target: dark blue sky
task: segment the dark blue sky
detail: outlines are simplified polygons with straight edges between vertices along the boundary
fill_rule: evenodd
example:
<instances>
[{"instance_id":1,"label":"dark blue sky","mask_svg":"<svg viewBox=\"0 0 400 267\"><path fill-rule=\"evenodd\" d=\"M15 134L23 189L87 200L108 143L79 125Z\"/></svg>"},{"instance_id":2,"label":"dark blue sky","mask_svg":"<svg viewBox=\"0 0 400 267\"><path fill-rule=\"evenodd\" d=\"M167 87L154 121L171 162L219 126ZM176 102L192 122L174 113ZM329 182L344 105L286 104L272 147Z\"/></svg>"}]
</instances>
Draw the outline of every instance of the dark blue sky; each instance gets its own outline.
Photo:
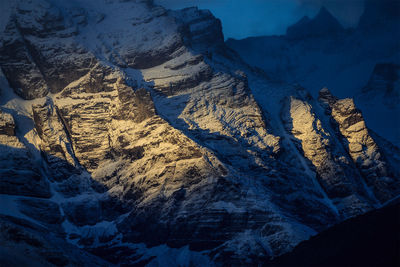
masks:
<instances>
[{"instance_id":1,"label":"dark blue sky","mask_svg":"<svg viewBox=\"0 0 400 267\"><path fill-rule=\"evenodd\" d=\"M222 22L225 38L234 38L239 39L252 36L280 34L284 34L287 27L299 20L303 15L314 16L322 5L334 14L344 26L355 26L363 10L364 0L155 0L156 3L172 9L177 9L192 6L196 6L206 9L210 9L216 17L220 18Z\"/></svg>"}]
</instances>

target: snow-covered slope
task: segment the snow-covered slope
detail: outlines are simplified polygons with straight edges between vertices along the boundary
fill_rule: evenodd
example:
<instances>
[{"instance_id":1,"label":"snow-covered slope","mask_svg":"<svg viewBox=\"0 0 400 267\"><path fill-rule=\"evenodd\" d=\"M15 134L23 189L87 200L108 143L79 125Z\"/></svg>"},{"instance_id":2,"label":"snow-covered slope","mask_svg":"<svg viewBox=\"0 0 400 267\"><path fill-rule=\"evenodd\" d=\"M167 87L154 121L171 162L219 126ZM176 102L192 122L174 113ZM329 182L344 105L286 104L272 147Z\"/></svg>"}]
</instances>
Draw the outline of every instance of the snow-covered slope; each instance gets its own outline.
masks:
<instances>
[{"instance_id":1,"label":"snow-covered slope","mask_svg":"<svg viewBox=\"0 0 400 267\"><path fill-rule=\"evenodd\" d=\"M345 219L378 207L400 194L398 149L368 129L360 112L350 99L339 100L323 89L318 102L303 88L273 81L261 72L246 65L223 41L220 22L209 12L192 8L171 12L144 0L126 1L107 0L95 1L19 0L1 37L0 56L1 111L0 116L0 183L1 213L46 229L71 244L115 264L161 266L196 266L261 264L265 259L287 252L301 241Z\"/></svg>"}]
</instances>

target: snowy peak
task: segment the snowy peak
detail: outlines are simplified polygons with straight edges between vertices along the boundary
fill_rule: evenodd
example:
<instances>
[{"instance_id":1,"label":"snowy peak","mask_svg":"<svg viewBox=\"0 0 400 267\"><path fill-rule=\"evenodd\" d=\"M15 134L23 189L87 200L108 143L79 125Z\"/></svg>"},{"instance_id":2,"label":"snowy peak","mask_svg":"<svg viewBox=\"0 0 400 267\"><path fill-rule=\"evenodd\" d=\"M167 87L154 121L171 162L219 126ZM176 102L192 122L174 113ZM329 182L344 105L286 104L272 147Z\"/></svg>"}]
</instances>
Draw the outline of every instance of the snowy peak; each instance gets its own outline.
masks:
<instances>
[{"instance_id":1,"label":"snowy peak","mask_svg":"<svg viewBox=\"0 0 400 267\"><path fill-rule=\"evenodd\" d=\"M301 19L295 24L287 28L287 37L290 39L299 39L313 37L319 37L333 34L337 34L343 32L344 28L332 14L324 7L322 7L317 15L312 19L310 19L306 16Z\"/></svg>"}]
</instances>

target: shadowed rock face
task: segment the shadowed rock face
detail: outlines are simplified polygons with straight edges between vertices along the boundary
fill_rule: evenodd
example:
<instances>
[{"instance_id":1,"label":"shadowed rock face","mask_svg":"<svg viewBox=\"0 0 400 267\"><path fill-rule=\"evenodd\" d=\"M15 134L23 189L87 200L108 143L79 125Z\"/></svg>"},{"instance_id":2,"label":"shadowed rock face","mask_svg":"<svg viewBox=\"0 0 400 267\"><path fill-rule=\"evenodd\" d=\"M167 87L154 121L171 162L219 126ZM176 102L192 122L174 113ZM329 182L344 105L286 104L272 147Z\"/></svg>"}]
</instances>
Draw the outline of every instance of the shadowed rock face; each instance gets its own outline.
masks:
<instances>
[{"instance_id":1,"label":"shadowed rock face","mask_svg":"<svg viewBox=\"0 0 400 267\"><path fill-rule=\"evenodd\" d=\"M209 10L200 10L195 7L191 8L186 8L182 10L178 11L172 11L170 12L179 22L184 35L183 41L184 40L188 46L194 46L198 49L205 49L208 47L218 45L223 45L224 39L222 32L222 26L220 20L214 17Z\"/></svg>"},{"instance_id":2,"label":"shadowed rock face","mask_svg":"<svg viewBox=\"0 0 400 267\"><path fill-rule=\"evenodd\" d=\"M50 172L52 172L52 179L58 180L62 180L69 177L73 173L78 171L75 167L77 164L74 156L73 149L70 139L63 123L62 119L58 113L59 112L50 99L48 99L44 105L32 105L32 113L35 126L37 132L42 141L40 149L45 155L45 159L50 168Z\"/></svg>"},{"instance_id":3,"label":"shadowed rock face","mask_svg":"<svg viewBox=\"0 0 400 267\"><path fill-rule=\"evenodd\" d=\"M57 205L56 203L49 201L39 200L35 201L27 200L20 200L21 206L25 207L21 208L21 212L22 212L36 220L42 221L46 223L52 224L56 224L62 222L63 220Z\"/></svg>"},{"instance_id":4,"label":"shadowed rock face","mask_svg":"<svg viewBox=\"0 0 400 267\"><path fill-rule=\"evenodd\" d=\"M24 40L20 34L16 25L15 21L10 21L3 35L3 44L0 48L1 67L4 73L8 78L10 84L14 89L17 94L25 99L32 99L45 96L49 90L41 72L32 59L29 51Z\"/></svg>"},{"instance_id":5,"label":"shadowed rock face","mask_svg":"<svg viewBox=\"0 0 400 267\"><path fill-rule=\"evenodd\" d=\"M391 63L382 63L375 66L367 85L363 88L361 93L358 97L363 101L368 102L374 101L372 100L381 98L384 105L386 105L389 109L393 109L395 113L400 103L400 65Z\"/></svg>"},{"instance_id":6,"label":"shadowed rock face","mask_svg":"<svg viewBox=\"0 0 400 267\"><path fill-rule=\"evenodd\" d=\"M387 145L380 148L368 131L359 112L350 100L338 100L323 90L320 99L327 112L303 90L290 86L274 84L247 66L224 46L220 22L208 12L195 9L169 12L146 1L107 1L93 6L87 1L80 8L63 2L56 6L42 0L26 1L20 0L10 25L18 25L12 32L9 27L3 35L10 43L0 52L2 69L9 85L0 117L0 196L11 208L0 212L42 224L68 242L120 264L130 265L147 263L161 259L163 253L188 253L195 261L229 265L259 264L269 257L287 252L299 242L335 223L365 212L398 195L398 177L391 170L394 161L386 161L379 153L388 154ZM261 98L257 83L262 84L267 98ZM67 259L59 258L60 265L68 264ZM19 50L8 55L5 48ZM42 83L32 83L31 75ZM10 98L13 91L21 97ZM394 147L389 153L399 153ZM29 73L25 77L20 69Z\"/></svg>"},{"instance_id":7,"label":"shadowed rock face","mask_svg":"<svg viewBox=\"0 0 400 267\"><path fill-rule=\"evenodd\" d=\"M2 245L0 249L0 259L3 264L11 266L22 266L26 265L35 266L66 266L70 265L81 266L85 265L98 266L113 266L113 265L80 249L68 243L61 237L51 233L45 228L29 221L8 216L0 215L0 238Z\"/></svg>"},{"instance_id":8,"label":"shadowed rock face","mask_svg":"<svg viewBox=\"0 0 400 267\"><path fill-rule=\"evenodd\" d=\"M0 183L0 190L1 194L14 195L18 195L47 198L51 196L49 184L42 176L39 168L32 158L27 147L17 138L15 130L16 126L13 117L9 114L0 111L0 172L1 176Z\"/></svg>"}]
</instances>

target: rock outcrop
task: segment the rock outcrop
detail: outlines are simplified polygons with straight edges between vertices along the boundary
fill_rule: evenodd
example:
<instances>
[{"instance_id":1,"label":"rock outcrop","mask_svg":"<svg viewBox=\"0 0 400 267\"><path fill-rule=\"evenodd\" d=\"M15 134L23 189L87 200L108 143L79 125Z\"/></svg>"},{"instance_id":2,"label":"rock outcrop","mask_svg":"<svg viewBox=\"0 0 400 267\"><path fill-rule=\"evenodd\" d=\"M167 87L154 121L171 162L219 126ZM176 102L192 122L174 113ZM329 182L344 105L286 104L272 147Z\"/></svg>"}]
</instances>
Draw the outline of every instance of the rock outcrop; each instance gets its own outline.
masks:
<instances>
[{"instance_id":1,"label":"rock outcrop","mask_svg":"<svg viewBox=\"0 0 400 267\"><path fill-rule=\"evenodd\" d=\"M307 101L300 98L290 97L283 106L284 111L282 115L287 128L300 146L299 148L315 170L317 174L318 183L319 182L329 198L333 199L334 203L337 207L340 214L346 217L356 215L364 212L372 208L374 201L370 197L363 187L363 181L348 155L342 148L336 137L331 135L329 128L324 128L323 124L316 115L312 107Z\"/></svg>"},{"instance_id":2,"label":"rock outcrop","mask_svg":"<svg viewBox=\"0 0 400 267\"><path fill-rule=\"evenodd\" d=\"M362 115L360 111L356 108L353 99L344 99L340 100L331 95L329 91L325 87L320 93L319 99L325 107L327 113L331 114L333 123L336 127L342 137L342 141L354 162L360 170L367 183L373 190L377 198L383 202L393 198L396 193L399 189L399 183L398 179L393 177L393 173L391 172L382 156L379 148L369 133Z\"/></svg>"},{"instance_id":3,"label":"rock outcrop","mask_svg":"<svg viewBox=\"0 0 400 267\"><path fill-rule=\"evenodd\" d=\"M263 36L247 38L240 40L228 39L226 43L231 48L235 50L249 65L257 67L266 73L271 79L292 84L299 84L308 90L313 97L317 99L320 88L327 87L333 94L343 98L348 97L354 98L357 107L361 109L369 128L395 145L400 147L400 129L398 122L400 118L398 81L396 77L398 70L400 49L397 41L392 36L400 36L400 5L399 1L384 0L380 1L372 0L367 0L359 24L353 28L343 29L333 16L324 11L325 15L318 15L313 18L304 18L292 26L288 28L287 34L279 36ZM313 32L321 33L312 35Z\"/></svg>"}]
</instances>

